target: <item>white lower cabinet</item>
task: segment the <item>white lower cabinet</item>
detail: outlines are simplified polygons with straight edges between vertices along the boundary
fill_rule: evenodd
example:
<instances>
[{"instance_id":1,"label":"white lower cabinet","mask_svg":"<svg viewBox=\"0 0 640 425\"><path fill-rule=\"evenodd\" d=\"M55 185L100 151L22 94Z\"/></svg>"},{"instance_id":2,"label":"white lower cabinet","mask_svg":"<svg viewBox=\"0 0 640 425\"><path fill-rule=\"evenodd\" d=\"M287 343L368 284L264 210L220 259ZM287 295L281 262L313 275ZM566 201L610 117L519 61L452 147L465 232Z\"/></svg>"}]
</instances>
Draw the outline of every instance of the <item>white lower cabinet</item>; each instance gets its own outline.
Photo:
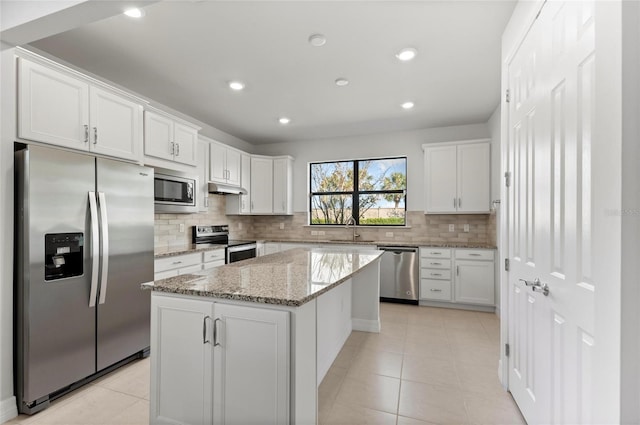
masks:
<instances>
[{"instance_id":1,"label":"white lower cabinet","mask_svg":"<svg viewBox=\"0 0 640 425\"><path fill-rule=\"evenodd\" d=\"M420 299L429 302L434 301L460 305L495 306L494 249L466 249L458 248L454 249L442 248L420 247Z\"/></svg>"},{"instance_id":2,"label":"white lower cabinet","mask_svg":"<svg viewBox=\"0 0 640 425\"><path fill-rule=\"evenodd\" d=\"M223 303L208 299L187 298L154 294L152 298L151 347L151 424L289 424L290 333L289 311Z\"/></svg>"},{"instance_id":3,"label":"white lower cabinet","mask_svg":"<svg viewBox=\"0 0 640 425\"><path fill-rule=\"evenodd\" d=\"M495 291L493 251L486 250L477 252L470 250L457 250L455 264L455 298L456 302L487 305L495 306ZM476 254L472 259L468 259L470 254Z\"/></svg>"},{"instance_id":4,"label":"white lower cabinet","mask_svg":"<svg viewBox=\"0 0 640 425\"><path fill-rule=\"evenodd\" d=\"M225 264L225 250L222 248L208 251L191 253L166 257L156 258L154 261L154 280L158 280L177 276L190 273L194 273L214 268Z\"/></svg>"}]
</instances>

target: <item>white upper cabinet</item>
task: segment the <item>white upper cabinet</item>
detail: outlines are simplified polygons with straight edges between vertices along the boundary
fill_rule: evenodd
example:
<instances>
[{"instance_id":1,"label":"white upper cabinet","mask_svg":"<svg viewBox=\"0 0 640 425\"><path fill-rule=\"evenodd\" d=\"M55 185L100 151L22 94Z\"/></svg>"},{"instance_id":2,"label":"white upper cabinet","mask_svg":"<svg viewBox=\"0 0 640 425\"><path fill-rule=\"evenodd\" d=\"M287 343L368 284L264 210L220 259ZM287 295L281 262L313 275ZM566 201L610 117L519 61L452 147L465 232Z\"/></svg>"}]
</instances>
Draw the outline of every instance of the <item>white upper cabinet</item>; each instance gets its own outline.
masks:
<instances>
[{"instance_id":1,"label":"white upper cabinet","mask_svg":"<svg viewBox=\"0 0 640 425\"><path fill-rule=\"evenodd\" d=\"M210 152L210 177L211 181L237 186L240 186L241 158L242 153L239 151L222 144L216 143L211 143Z\"/></svg>"},{"instance_id":2,"label":"white upper cabinet","mask_svg":"<svg viewBox=\"0 0 640 425\"><path fill-rule=\"evenodd\" d=\"M246 194L234 195L230 195L226 196L226 214L231 215L251 215L251 155L242 152L240 155L241 164L240 169L240 186L248 192Z\"/></svg>"},{"instance_id":3,"label":"white upper cabinet","mask_svg":"<svg viewBox=\"0 0 640 425\"><path fill-rule=\"evenodd\" d=\"M250 208L252 214L273 214L273 158L254 156L251 159L251 197Z\"/></svg>"},{"instance_id":4,"label":"white upper cabinet","mask_svg":"<svg viewBox=\"0 0 640 425\"><path fill-rule=\"evenodd\" d=\"M198 142L198 153L197 157L198 163L198 171L199 187L197 202L198 210L202 212L208 212L208 183L209 143L201 139Z\"/></svg>"},{"instance_id":5,"label":"white upper cabinet","mask_svg":"<svg viewBox=\"0 0 640 425\"><path fill-rule=\"evenodd\" d=\"M107 86L101 86L88 79L83 79L82 75L52 64L44 65L19 57L18 86L18 138L47 143L69 148L93 152L134 161L140 160L142 140L142 105L114 90L109 90Z\"/></svg>"},{"instance_id":6,"label":"white upper cabinet","mask_svg":"<svg viewBox=\"0 0 640 425\"><path fill-rule=\"evenodd\" d=\"M293 172L293 159L290 157L283 157L279 158L274 158L273 163L273 213L287 215L293 214L292 198L293 188L292 176Z\"/></svg>"},{"instance_id":7,"label":"white upper cabinet","mask_svg":"<svg viewBox=\"0 0 640 425\"><path fill-rule=\"evenodd\" d=\"M425 213L488 213L490 206L490 147L488 138L474 141L423 145L424 155L425 190Z\"/></svg>"},{"instance_id":8,"label":"white upper cabinet","mask_svg":"<svg viewBox=\"0 0 640 425\"><path fill-rule=\"evenodd\" d=\"M150 156L162 159L192 166L197 166L197 159L198 127L191 125L177 118L163 112L149 109L144 111L144 152L145 156Z\"/></svg>"}]
</instances>

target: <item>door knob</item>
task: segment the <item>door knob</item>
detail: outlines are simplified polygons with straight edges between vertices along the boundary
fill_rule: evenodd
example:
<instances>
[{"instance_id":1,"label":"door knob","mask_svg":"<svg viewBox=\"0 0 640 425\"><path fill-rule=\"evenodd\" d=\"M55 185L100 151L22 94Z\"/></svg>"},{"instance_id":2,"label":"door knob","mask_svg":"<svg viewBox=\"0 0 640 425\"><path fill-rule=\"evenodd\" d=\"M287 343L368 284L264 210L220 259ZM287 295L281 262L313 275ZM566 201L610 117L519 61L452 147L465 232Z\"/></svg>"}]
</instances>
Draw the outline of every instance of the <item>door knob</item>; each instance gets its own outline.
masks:
<instances>
[{"instance_id":1,"label":"door knob","mask_svg":"<svg viewBox=\"0 0 640 425\"><path fill-rule=\"evenodd\" d=\"M539 278L536 278L532 281L531 281L524 279L520 279L518 280L522 282L527 286L531 286L533 287L540 286L540 282Z\"/></svg>"},{"instance_id":2,"label":"door knob","mask_svg":"<svg viewBox=\"0 0 640 425\"><path fill-rule=\"evenodd\" d=\"M532 289L535 292L541 292L544 296L548 296L550 291L549 288L548 284L545 283L541 285L538 279L538 284L533 286Z\"/></svg>"}]
</instances>

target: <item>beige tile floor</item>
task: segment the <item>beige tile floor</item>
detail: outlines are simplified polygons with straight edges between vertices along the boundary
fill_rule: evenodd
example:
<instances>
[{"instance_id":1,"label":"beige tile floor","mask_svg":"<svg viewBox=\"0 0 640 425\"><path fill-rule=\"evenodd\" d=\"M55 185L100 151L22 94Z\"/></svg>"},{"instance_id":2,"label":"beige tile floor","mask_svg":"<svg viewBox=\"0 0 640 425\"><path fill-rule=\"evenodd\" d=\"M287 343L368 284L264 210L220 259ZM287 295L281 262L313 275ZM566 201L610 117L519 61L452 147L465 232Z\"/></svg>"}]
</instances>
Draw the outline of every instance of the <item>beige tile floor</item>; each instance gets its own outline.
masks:
<instances>
[{"instance_id":1,"label":"beige tile floor","mask_svg":"<svg viewBox=\"0 0 640 425\"><path fill-rule=\"evenodd\" d=\"M498 382L497 371L499 336L499 320L492 314L381 303L381 334L353 332L319 388L319 418L321 425L336 424L371 424L408 425L441 424L525 424L510 394L504 392ZM143 359L126 366L54 402L51 407L33 416L22 415L7 423L12 425L89 424L118 425L123 424L148 424L149 410L149 359Z\"/></svg>"},{"instance_id":2,"label":"beige tile floor","mask_svg":"<svg viewBox=\"0 0 640 425\"><path fill-rule=\"evenodd\" d=\"M381 303L381 334L353 332L319 387L319 420L321 425L338 424L378 424L401 425L446 424L524 424L525 422L511 396L502 389L497 378L499 351L499 320L495 314Z\"/></svg>"}]
</instances>

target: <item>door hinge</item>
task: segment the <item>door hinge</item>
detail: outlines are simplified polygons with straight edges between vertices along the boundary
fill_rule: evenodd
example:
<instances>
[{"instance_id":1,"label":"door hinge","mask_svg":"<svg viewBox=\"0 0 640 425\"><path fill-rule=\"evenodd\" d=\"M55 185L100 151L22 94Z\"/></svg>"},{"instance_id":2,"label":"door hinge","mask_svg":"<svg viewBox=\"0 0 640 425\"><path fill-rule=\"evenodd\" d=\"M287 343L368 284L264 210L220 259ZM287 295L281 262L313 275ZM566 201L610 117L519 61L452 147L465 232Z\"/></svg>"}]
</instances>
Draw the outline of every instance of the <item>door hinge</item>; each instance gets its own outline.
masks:
<instances>
[{"instance_id":1,"label":"door hinge","mask_svg":"<svg viewBox=\"0 0 640 425\"><path fill-rule=\"evenodd\" d=\"M511 172L507 171L504 175L505 179L505 183L506 187L510 187L511 183Z\"/></svg>"},{"instance_id":2,"label":"door hinge","mask_svg":"<svg viewBox=\"0 0 640 425\"><path fill-rule=\"evenodd\" d=\"M505 356L508 357L509 357L510 353L510 348L509 344L505 344Z\"/></svg>"},{"instance_id":3,"label":"door hinge","mask_svg":"<svg viewBox=\"0 0 640 425\"><path fill-rule=\"evenodd\" d=\"M510 269L510 260L507 258L505 258L504 264L504 268L507 273Z\"/></svg>"},{"instance_id":4,"label":"door hinge","mask_svg":"<svg viewBox=\"0 0 640 425\"><path fill-rule=\"evenodd\" d=\"M506 103L510 103L510 91L508 88L505 93L505 99Z\"/></svg>"}]
</instances>

